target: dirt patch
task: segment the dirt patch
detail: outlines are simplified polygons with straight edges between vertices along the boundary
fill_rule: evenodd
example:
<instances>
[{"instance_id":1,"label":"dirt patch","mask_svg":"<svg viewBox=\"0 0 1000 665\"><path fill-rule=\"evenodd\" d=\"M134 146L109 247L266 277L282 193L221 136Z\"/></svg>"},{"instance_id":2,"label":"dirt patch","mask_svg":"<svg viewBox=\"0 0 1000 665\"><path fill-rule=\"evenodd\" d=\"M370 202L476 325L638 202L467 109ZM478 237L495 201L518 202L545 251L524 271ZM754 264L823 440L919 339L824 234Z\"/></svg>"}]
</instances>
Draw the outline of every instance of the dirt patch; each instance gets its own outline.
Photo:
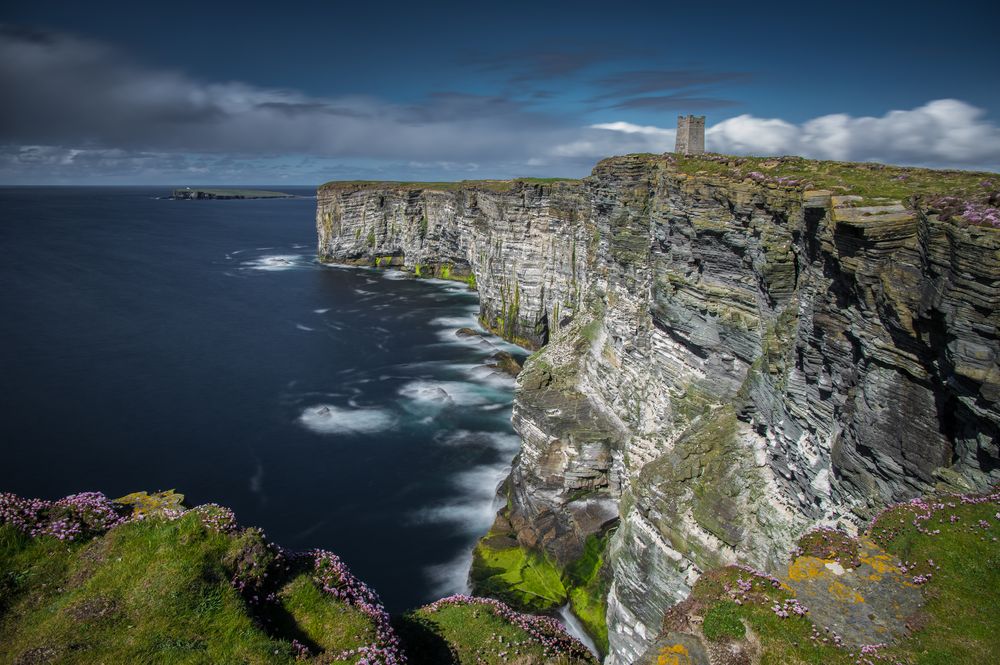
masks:
<instances>
[{"instance_id":1,"label":"dirt patch","mask_svg":"<svg viewBox=\"0 0 1000 665\"><path fill-rule=\"evenodd\" d=\"M70 617L79 622L94 622L114 614L118 609L117 604L114 600L106 597L98 596L98 597L86 599L67 608L66 612Z\"/></svg>"}]
</instances>

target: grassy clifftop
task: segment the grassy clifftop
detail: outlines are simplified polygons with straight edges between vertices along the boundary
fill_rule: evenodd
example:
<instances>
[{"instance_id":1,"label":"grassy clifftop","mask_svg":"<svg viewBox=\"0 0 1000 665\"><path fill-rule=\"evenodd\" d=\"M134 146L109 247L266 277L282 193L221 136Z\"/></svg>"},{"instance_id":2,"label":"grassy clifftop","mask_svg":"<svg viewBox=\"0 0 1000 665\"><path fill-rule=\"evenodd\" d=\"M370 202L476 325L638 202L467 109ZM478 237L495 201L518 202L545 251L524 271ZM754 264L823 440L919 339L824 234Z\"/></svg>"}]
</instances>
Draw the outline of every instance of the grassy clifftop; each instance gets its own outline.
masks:
<instances>
[{"instance_id":1,"label":"grassy clifftop","mask_svg":"<svg viewBox=\"0 0 1000 665\"><path fill-rule=\"evenodd\" d=\"M357 579L334 554L320 550L294 554L270 543L258 528L239 528L231 511L212 504L185 510L177 493L135 494L112 502L99 493L86 493L51 502L0 494L0 662L24 665L39 663L287 663L291 662L393 664L506 662L506 655L516 655L524 665L547 662L592 663L587 650L551 619L518 614L497 601L453 597L393 621L374 592Z\"/></svg>"},{"instance_id":2,"label":"grassy clifftop","mask_svg":"<svg viewBox=\"0 0 1000 665\"><path fill-rule=\"evenodd\" d=\"M868 163L815 160L798 157L745 157L711 154L689 156L667 153L663 154L637 154L603 159L594 170L620 159L662 164L666 170L690 176L718 177L735 182L751 182L765 187L789 189L845 197L856 197L855 206L918 205L946 219L962 220L974 224L1000 228L1000 173L920 168ZM320 186L320 192L348 192L367 189L454 191L469 189L506 192L525 185L580 184L580 180L561 178L518 178L509 180L468 180L449 182L363 181L331 181Z\"/></svg>"},{"instance_id":3,"label":"grassy clifftop","mask_svg":"<svg viewBox=\"0 0 1000 665\"><path fill-rule=\"evenodd\" d=\"M550 185L558 183L579 183L579 180L564 178L532 178L525 177L508 180L472 180L429 182L403 181L332 181L325 183L319 187L319 191L330 190L355 190L379 188L413 190L454 191L465 189L477 189L502 192L511 190L520 185Z\"/></svg>"}]
</instances>

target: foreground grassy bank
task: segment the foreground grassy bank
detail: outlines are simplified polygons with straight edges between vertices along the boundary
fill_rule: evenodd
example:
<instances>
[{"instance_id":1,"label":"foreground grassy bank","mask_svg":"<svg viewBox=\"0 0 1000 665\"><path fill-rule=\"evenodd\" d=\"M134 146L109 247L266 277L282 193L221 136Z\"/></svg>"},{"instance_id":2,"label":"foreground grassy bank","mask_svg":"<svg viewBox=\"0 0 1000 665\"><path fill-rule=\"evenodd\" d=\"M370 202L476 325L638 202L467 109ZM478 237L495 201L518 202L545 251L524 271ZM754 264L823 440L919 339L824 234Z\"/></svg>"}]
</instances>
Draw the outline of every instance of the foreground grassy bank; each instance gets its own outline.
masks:
<instances>
[{"instance_id":1,"label":"foreground grassy bank","mask_svg":"<svg viewBox=\"0 0 1000 665\"><path fill-rule=\"evenodd\" d=\"M354 577L335 554L319 550L293 554L268 541L260 529L239 527L231 511L215 504L186 509L179 494L135 494L112 502L99 493L86 493L51 502L0 494L0 663L281 663L292 662L393 664L406 663L501 663L514 654L524 664L550 662L593 663L586 649L552 619L519 614L498 601L454 596L394 620L386 612L376 593Z\"/></svg>"}]
</instances>

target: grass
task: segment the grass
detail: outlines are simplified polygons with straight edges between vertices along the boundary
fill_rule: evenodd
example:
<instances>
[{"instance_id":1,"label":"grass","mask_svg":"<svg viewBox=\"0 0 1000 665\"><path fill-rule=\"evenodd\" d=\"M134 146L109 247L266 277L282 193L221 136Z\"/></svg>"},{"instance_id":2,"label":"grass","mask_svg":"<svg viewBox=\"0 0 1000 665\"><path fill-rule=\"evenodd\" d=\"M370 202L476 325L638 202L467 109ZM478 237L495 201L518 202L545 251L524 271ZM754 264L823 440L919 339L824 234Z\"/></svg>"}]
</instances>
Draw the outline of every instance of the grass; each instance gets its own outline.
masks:
<instances>
[{"instance_id":1,"label":"grass","mask_svg":"<svg viewBox=\"0 0 1000 665\"><path fill-rule=\"evenodd\" d=\"M441 665L454 664L499 665L503 663L546 663L552 665L594 665L597 661L584 646L566 633L561 623L552 618L519 614L499 601L465 596L453 596L435 602L406 615L397 622L397 629L405 646L411 665Z\"/></svg>"},{"instance_id":2,"label":"grass","mask_svg":"<svg viewBox=\"0 0 1000 665\"><path fill-rule=\"evenodd\" d=\"M704 619L702 630L706 638L712 641L723 641L742 638L745 634L744 621L752 629L761 646L761 665L833 665L854 663L848 652L821 641L812 641L813 625L808 618L795 616L781 619L770 609L772 604L790 598L791 594L783 588L775 588L764 578L755 578L749 601L738 605L729 599L724 587L733 587L738 579L750 577L744 570L728 567L711 571L700 578L692 592L692 598L700 607Z\"/></svg>"},{"instance_id":3,"label":"grass","mask_svg":"<svg viewBox=\"0 0 1000 665\"><path fill-rule=\"evenodd\" d=\"M673 155L669 157L680 172L688 174L710 174L741 181L754 171L772 179L787 178L807 184L809 189L829 189L835 194L848 194L861 196L867 199L884 199L905 201L912 196L926 197L934 195L968 196L980 192L983 180L997 180L997 173L892 166L880 164L813 160L797 157L734 157L718 155L690 156Z\"/></svg>"},{"instance_id":4,"label":"grass","mask_svg":"<svg viewBox=\"0 0 1000 665\"><path fill-rule=\"evenodd\" d=\"M925 665L949 664L953 665L991 662L1000 652L1000 623L995 612L1000 602L1000 522L997 502L969 505L960 503L952 507L945 498L945 508L938 510L924 523L927 530L941 532L933 535L922 534L913 523L914 510L907 506L881 515L872 532L886 549L905 562L915 563L914 574L932 574L931 580L925 585L925 625L909 641L904 652L911 656L913 662ZM932 560L936 567L930 568L927 560Z\"/></svg>"},{"instance_id":5,"label":"grass","mask_svg":"<svg viewBox=\"0 0 1000 665\"><path fill-rule=\"evenodd\" d=\"M581 180L566 178L536 178L522 177L509 180L472 180L429 182L407 181L367 181L363 180L343 181L330 181L320 186L319 190L385 188L416 190L451 191L473 188L501 192L509 191L520 185L551 185L559 183L577 184Z\"/></svg>"},{"instance_id":6,"label":"grass","mask_svg":"<svg viewBox=\"0 0 1000 665\"><path fill-rule=\"evenodd\" d=\"M126 662L186 663L294 663L292 639L335 652L371 642L372 628L365 615L321 593L304 573L294 577L280 590L280 602L273 616L257 615L230 583L237 562L263 547L261 532L250 530L232 536L207 528L194 513L173 521L154 518L124 524L86 543L67 543L48 536L30 539L8 525L0 527L0 662L56 660L61 663Z\"/></svg>"},{"instance_id":7,"label":"grass","mask_svg":"<svg viewBox=\"0 0 1000 665\"><path fill-rule=\"evenodd\" d=\"M702 627L705 637L713 641L729 638L738 639L745 637L745 628L740 619L739 607L735 603L729 602L723 602L714 606L705 614Z\"/></svg>"},{"instance_id":8,"label":"grass","mask_svg":"<svg viewBox=\"0 0 1000 665\"><path fill-rule=\"evenodd\" d=\"M918 616L908 619L912 632L905 641L879 649L877 654L866 656L871 663L902 663L906 665L975 665L994 661L1000 652L1000 628L995 612L1000 603L1000 505L995 497L979 504L952 497L893 508L878 516L870 532L872 539L906 566L906 576L931 575L921 586L925 603ZM761 665L782 664L846 665L861 662L856 648L833 646L822 626L814 626L808 615L780 618L770 607L792 597L789 590L733 566L706 572L695 585L690 600L666 613L665 630L683 628L677 617L685 613L703 616L702 632L711 642L743 639L746 625L750 627L759 643ZM857 552L857 543L842 534L824 530L805 535L797 550L803 555L836 560L849 567ZM739 604L729 593L739 579L753 579L753 588Z\"/></svg>"},{"instance_id":9,"label":"grass","mask_svg":"<svg viewBox=\"0 0 1000 665\"><path fill-rule=\"evenodd\" d=\"M322 651L335 653L355 646L358 642L365 643L375 642L376 635L368 617L358 610L341 603L331 603L329 597L321 592L306 576L298 576L281 591L280 595L282 607L289 616L296 619L294 626L290 622L284 625L290 634L297 629L308 642L317 646Z\"/></svg>"},{"instance_id":10,"label":"grass","mask_svg":"<svg viewBox=\"0 0 1000 665\"><path fill-rule=\"evenodd\" d=\"M440 641L445 642L452 661L460 663L500 665L507 662L507 653L515 650L507 645L526 642L528 637L525 632L483 608L454 606L443 608L435 612L419 610L407 616L406 621L415 624L402 630L405 639L409 636L408 651L416 654L418 663L448 662L439 656L433 657L434 651L442 648ZM541 656L541 647L518 649L517 655L529 654ZM419 632L425 635L417 637Z\"/></svg>"},{"instance_id":11,"label":"grass","mask_svg":"<svg viewBox=\"0 0 1000 665\"><path fill-rule=\"evenodd\" d=\"M591 654L552 617L521 614L496 600L456 595L439 601L390 622L376 595L346 569L334 554L322 551L292 554L268 542L260 529L238 527L230 510L209 504L185 511L182 496L172 491L153 495L136 493L112 502L97 493L85 493L50 503L0 493L0 663L259 663L289 663L301 660L320 663L404 662L403 644L412 651L404 659L411 664L504 663L515 657L534 663L594 664ZM524 553L517 577L529 588L561 587L558 575L544 560ZM498 552L498 561L514 553Z\"/></svg>"}]
</instances>

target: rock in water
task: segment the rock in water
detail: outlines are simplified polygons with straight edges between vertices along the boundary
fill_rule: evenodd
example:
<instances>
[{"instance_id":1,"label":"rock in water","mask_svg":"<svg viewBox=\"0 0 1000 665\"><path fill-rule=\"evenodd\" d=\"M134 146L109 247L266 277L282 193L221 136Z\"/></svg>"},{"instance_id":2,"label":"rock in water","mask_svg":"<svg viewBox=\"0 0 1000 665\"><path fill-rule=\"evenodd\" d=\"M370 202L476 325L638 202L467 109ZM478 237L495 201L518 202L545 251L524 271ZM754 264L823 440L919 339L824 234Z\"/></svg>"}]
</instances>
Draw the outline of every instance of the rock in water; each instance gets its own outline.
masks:
<instances>
[{"instance_id":1,"label":"rock in water","mask_svg":"<svg viewBox=\"0 0 1000 665\"><path fill-rule=\"evenodd\" d=\"M508 374L515 377L521 372L522 368L521 364L509 352L501 351L494 354L491 358L491 366L495 367Z\"/></svg>"}]
</instances>

